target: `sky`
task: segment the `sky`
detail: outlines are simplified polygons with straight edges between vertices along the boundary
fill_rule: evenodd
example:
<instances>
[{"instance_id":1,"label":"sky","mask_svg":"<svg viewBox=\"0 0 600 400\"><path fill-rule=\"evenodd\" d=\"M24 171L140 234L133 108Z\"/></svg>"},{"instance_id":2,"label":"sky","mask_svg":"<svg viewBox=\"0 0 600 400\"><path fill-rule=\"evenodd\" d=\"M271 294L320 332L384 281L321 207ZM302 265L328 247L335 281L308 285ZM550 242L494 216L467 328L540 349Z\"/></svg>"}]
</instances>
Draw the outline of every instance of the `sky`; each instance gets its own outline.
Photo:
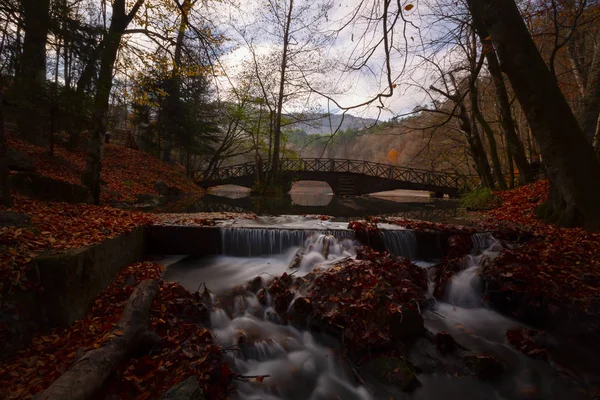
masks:
<instances>
[{"instance_id":1,"label":"sky","mask_svg":"<svg viewBox=\"0 0 600 400\"><path fill-rule=\"evenodd\" d=\"M321 48L322 61L332 64L320 77L331 92L337 92L332 96L341 106L348 107L363 103L385 89L384 59L381 47L374 52L367 67L355 72L347 72L341 67L353 58L351 54L364 53L365 49L382 37L382 25L368 27L365 19L354 18L352 23ZM417 106L427 101L425 94L415 87L415 82L427 81L428 70L418 67L422 61L417 56L421 42L424 5L416 2L403 2L403 16L409 23L398 20L392 35L395 48L391 54L391 68L396 86L393 96L384 102L386 108L381 110L372 105L349 111L353 115L368 118L378 117L382 120L410 112ZM275 33L277 24L264 1L249 0L238 7L229 4L217 9L213 18L214 23L230 38L231 51L219 60L227 72L229 79L219 79L218 84L226 92L231 83L240 84L237 76L246 60L252 60L247 42L251 42L259 56L281 49L281 40ZM318 30L329 32L338 28L350 19L348 15L355 10L361 0L336 0L327 14L327 20L323 19ZM294 0L296 9L310 2L311 6L301 14L309 19L318 13L320 0ZM306 42L307 36L314 40L316 35L311 36L297 23L291 26L296 29L295 43L291 48L297 48ZM327 110L327 99L312 96L310 100ZM361 41L360 36L365 31L376 32ZM340 112L331 101L329 111ZM389 13L389 21L393 20L396 9ZM288 4L287 0L278 0L277 4ZM362 8L361 13L369 12L373 9ZM287 10L283 9L275 13L283 15ZM381 15L383 10L377 9L376 14ZM370 0L364 4L378 3ZM240 27L246 27L242 33ZM279 65L272 65L277 70Z\"/></svg>"}]
</instances>

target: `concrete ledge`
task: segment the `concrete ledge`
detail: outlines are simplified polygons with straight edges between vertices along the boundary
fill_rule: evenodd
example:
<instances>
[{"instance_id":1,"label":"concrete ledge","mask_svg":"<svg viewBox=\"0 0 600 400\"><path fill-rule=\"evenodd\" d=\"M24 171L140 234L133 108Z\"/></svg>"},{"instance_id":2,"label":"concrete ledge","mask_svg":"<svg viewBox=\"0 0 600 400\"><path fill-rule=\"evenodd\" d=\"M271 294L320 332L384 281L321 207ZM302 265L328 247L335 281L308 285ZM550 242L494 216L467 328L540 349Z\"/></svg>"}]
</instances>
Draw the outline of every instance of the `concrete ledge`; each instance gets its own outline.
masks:
<instances>
[{"instance_id":1,"label":"concrete ledge","mask_svg":"<svg viewBox=\"0 0 600 400\"><path fill-rule=\"evenodd\" d=\"M17 307L19 311L18 319L10 318L3 322L6 328L2 334L3 342L0 359L6 358L25 346L36 332L55 327L67 327L84 316L92 300L107 287L121 268L144 259L144 227L139 227L130 232L104 241L95 245L66 251L57 255L41 256L34 260L28 279L39 284L42 290L19 291L6 298L6 303Z\"/></svg>"},{"instance_id":2,"label":"concrete ledge","mask_svg":"<svg viewBox=\"0 0 600 400\"><path fill-rule=\"evenodd\" d=\"M190 255L194 256L217 255L222 253L221 231L218 227L176 226L148 226L146 232L146 250L147 254L163 255Z\"/></svg>"},{"instance_id":3,"label":"concrete ledge","mask_svg":"<svg viewBox=\"0 0 600 400\"><path fill-rule=\"evenodd\" d=\"M120 269L142 259L144 255L144 228L139 227L128 233L106 240L99 244L64 252L60 254L46 257L41 257L35 260L35 269L43 289L41 296L42 313L45 317L48 327L67 327L76 320L84 316L89 304L102 290L106 288Z\"/></svg>"}]
</instances>

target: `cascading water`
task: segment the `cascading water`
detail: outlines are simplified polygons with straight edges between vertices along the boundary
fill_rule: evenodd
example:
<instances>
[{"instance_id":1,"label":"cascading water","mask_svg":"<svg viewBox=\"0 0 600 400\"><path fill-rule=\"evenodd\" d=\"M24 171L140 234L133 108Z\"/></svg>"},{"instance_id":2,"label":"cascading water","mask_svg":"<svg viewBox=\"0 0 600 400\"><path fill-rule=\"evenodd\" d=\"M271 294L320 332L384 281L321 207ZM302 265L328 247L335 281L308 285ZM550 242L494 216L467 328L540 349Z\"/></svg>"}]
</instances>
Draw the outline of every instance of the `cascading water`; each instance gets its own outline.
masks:
<instances>
[{"instance_id":1,"label":"cascading water","mask_svg":"<svg viewBox=\"0 0 600 400\"><path fill-rule=\"evenodd\" d=\"M232 369L248 378L248 382L237 382L237 392L230 399L272 400L379 399L406 399L425 400L441 398L456 400L468 398L504 399L521 398L526 394L535 392L537 399L579 399L570 381L560 378L550 365L525 357L506 343L506 330L521 325L483 306L482 282L478 272L484 263L502 249L502 245L490 235L481 235L476 238L473 253L465 259L464 269L453 278L446 288L445 301L434 303L432 311L424 311L425 326L431 333L448 332L461 344L477 354L490 355L502 361L508 367L501 379L493 382L481 381L472 376L455 377L452 373L443 372L445 363L461 362L461 357L447 358L432 366L432 355L437 354L431 343L422 338L406 357L422 372L417 375L423 386L410 395L395 386L366 380L366 387L356 386L344 363L339 362L333 349L340 345L335 343L324 345L320 337L284 324L274 310L268 293L259 299L255 294L247 292L234 298L226 297L222 304L213 301L211 323L216 342L229 349L225 354ZM285 272L300 276L305 275L318 266L325 268L355 254L353 240L337 240L330 235L302 231L303 237L294 239L305 245L292 247L282 253L259 257L244 257L220 256L170 265L164 279L176 280L193 292L204 282L213 293L227 293L227 289L245 284L260 274L266 281ZM398 231L396 238L401 243L411 243L410 232ZM271 251L285 247L280 235L275 237L279 241ZM263 233L247 232L250 236L256 233L256 241L267 240ZM400 253L406 257L410 250L400 248ZM420 263L423 268L430 268L432 264Z\"/></svg>"},{"instance_id":2,"label":"cascading water","mask_svg":"<svg viewBox=\"0 0 600 400\"><path fill-rule=\"evenodd\" d=\"M469 308L478 307L483 306L483 283L479 274L481 266L490 258L495 256L502 248L501 244L489 233L477 233L472 235L473 247L473 254L467 255L464 260L463 270L453 277L446 288L445 299L451 304Z\"/></svg>"},{"instance_id":3,"label":"cascading water","mask_svg":"<svg viewBox=\"0 0 600 400\"><path fill-rule=\"evenodd\" d=\"M412 230L382 230L383 239L386 247L392 254L412 260L416 259L417 249L417 241L415 232Z\"/></svg>"},{"instance_id":4,"label":"cascading water","mask_svg":"<svg viewBox=\"0 0 600 400\"><path fill-rule=\"evenodd\" d=\"M235 297L227 310L216 303L211 314L211 325L217 342L226 348L235 348L240 350L226 353L231 367L241 375L266 377L261 383L254 382L239 382L237 386L238 393L232 398L273 400L278 399L294 400L339 398L351 400L366 400L370 399L366 389L353 385L342 367L337 361L333 351L319 344L311 333L299 330L289 325L282 325L271 305L271 297L267 294L261 303L253 292ZM355 242L349 238L339 240L328 234L313 233L308 235L301 249L293 249L287 255L288 262L282 263L285 269L293 268L295 276L300 276L308 273L318 265L325 268L335 262L355 255ZM230 282L230 286L235 286L235 282ZM247 282L245 278L240 284ZM258 275L254 269L254 276ZM235 257L226 257L231 260Z\"/></svg>"},{"instance_id":5,"label":"cascading water","mask_svg":"<svg viewBox=\"0 0 600 400\"><path fill-rule=\"evenodd\" d=\"M226 255L248 257L263 255L281 254L288 248L302 246L305 240L312 232L308 230L293 229L251 228L221 228L222 244L223 254ZM348 230L319 231L319 233L330 234L338 238L353 237L353 232Z\"/></svg>"},{"instance_id":6,"label":"cascading water","mask_svg":"<svg viewBox=\"0 0 600 400\"><path fill-rule=\"evenodd\" d=\"M264 377L264 381L258 382L254 379L236 384L238 392L233 399L255 399L270 400L283 399L296 400L337 398L351 400L365 400L370 399L366 389L353 385L342 367L337 361L334 352L318 343L310 332L298 330L288 325L283 325L270 321L274 312L268 302L263 307L252 293L246 296L237 296L235 302L237 314L230 320L224 310L216 308L211 319L213 331L219 344L229 348L236 347L238 351L228 352L228 361L234 370L244 376Z\"/></svg>"}]
</instances>

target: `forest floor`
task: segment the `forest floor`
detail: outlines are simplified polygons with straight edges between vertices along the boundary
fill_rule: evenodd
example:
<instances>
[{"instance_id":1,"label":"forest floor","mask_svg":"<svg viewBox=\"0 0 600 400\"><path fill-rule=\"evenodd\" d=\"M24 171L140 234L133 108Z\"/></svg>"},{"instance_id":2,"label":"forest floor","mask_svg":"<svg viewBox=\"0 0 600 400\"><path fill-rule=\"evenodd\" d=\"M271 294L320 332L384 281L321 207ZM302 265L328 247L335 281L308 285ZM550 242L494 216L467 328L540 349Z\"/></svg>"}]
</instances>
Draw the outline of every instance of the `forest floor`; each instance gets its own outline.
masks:
<instances>
[{"instance_id":1,"label":"forest floor","mask_svg":"<svg viewBox=\"0 0 600 400\"><path fill-rule=\"evenodd\" d=\"M131 282L151 278L159 282L160 292L151 309L151 328L166 339L157 353L121 363L104 391L120 398L155 398L169 387L191 375L197 376L203 388L217 396L218 391L226 390L232 376L221 356L221 349L213 344L210 332L191 321L184 321L191 308L197 308L199 299L178 285L160 280L163 267L147 262L135 264L124 269L93 303L86 316L67 329L55 329L35 337L31 346L0 364L0 385L7 390L9 399L29 398L43 390L73 363L82 351L98 348L106 340L134 286ZM550 330L566 321L580 321L587 333L597 335L600 312L600 234L573 228L560 228L538 221L534 215L535 208L547 198L549 186L546 180L534 184L499 193L502 203L497 209L474 215L471 227L397 219L392 222L414 229L450 232L467 236L476 231L492 231L500 238L518 242L518 246L506 250L483 270L484 279L494 290L489 300L503 312ZM105 205L99 206L36 201L14 193L15 205L11 208L0 208L0 212L12 211L29 216L30 222L24 226L0 226L0 302L4 293L34 289L25 276L35 256L94 244L144 225L155 223L167 224L212 225L216 219L236 218L235 214L156 215L122 210ZM147 154L117 146L108 146L103 170L104 188L102 201L133 201L138 194L156 194L155 182L159 180L193 195L202 195L180 166L162 163ZM78 184L85 160L83 153L70 153L58 146L54 156L47 156L45 150L9 137L9 146L26 154L40 174ZM513 333L509 338L518 348L538 355L542 351L528 335ZM347 274L360 274L350 267L334 269L321 281L324 287L337 282L336 273L345 279ZM377 253L367 253L367 259L375 265L369 273L394 266L393 261L377 261ZM441 263L454 264L469 251L466 247ZM380 331L361 332L361 337L381 337ZM356 297L357 304L371 299L370 290L364 289L365 298ZM376 275L371 276L374 289L380 279ZM398 308L386 303L390 314ZM448 280L456 269L448 268Z\"/></svg>"}]
</instances>

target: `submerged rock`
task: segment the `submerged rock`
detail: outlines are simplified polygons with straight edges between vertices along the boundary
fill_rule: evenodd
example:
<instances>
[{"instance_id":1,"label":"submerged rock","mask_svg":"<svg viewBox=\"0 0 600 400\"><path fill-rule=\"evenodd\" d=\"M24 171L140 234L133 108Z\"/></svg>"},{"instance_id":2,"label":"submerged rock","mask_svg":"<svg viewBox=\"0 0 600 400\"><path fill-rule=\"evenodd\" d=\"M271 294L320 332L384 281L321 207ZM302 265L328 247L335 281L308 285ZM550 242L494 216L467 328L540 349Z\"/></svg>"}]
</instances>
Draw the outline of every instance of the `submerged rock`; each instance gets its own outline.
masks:
<instances>
[{"instance_id":1,"label":"submerged rock","mask_svg":"<svg viewBox=\"0 0 600 400\"><path fill-rule=\"evenodd\" d=\"M505 372L505 365L497 359L491 356L470 354L464 356L463 359L465 363L474 373L479 379L486 380L491 380L499 378Z\"/></svg>"},{"instance_id":2,"label":"submerged rock","mask_svg":"<svg viewBox=\"0 0 600 400\"><path fill-rule=\"evenodd\" d=\"M410 392L421 386L421 384L411 366L404 358L397 356L380 356L370 360L361 367L365 375L371 376L380 382L386 384L390 384L399 387L406 392Z\"/></svg>"}]
</instances>

